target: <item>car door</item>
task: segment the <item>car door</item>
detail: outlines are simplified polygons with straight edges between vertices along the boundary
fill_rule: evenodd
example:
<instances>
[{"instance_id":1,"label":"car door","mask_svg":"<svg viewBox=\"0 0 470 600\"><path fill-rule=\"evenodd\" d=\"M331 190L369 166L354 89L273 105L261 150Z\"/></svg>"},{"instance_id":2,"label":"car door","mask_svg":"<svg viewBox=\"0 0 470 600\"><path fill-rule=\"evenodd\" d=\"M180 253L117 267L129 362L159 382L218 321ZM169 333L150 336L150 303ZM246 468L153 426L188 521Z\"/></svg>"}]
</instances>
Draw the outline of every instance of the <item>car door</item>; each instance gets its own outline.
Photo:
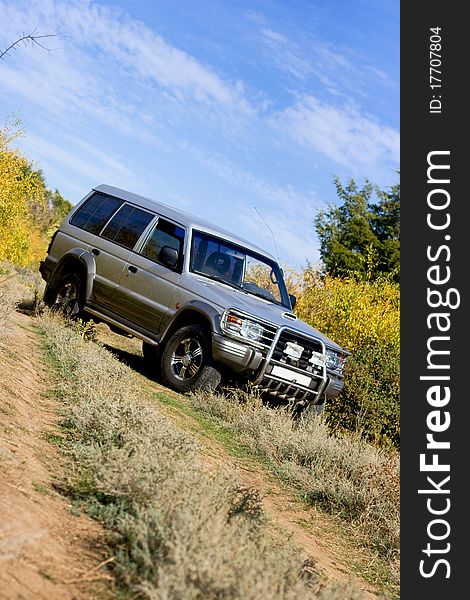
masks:
<instances>
[{"instance_id":1,"label":"car door","mask_svg":"<svg viewBox=\"0 0 470 600\"><path fill-rule=\"evenodd\" d=\"M165 218L161 216L129 258L121 277L120 284L115 293L114 300L121 314L136 325L139 329L143 329L155 335L162 329L162 319L168 318L168 314L175 312L171 305L171 301L181 275L185 234L184 227Z\"/></svg>"},{"instance_id":2,"label":"car door","mask_svg":"<svg viewBox=\"0 0 470 600\"><path fill-rule=\"evenodd\" d=\"M93 302L100 306L106 307L116 312L114 295L133 249L142 234L154 218L154 214L126 203L123 204L104 228L102 232L92 242L89 249L95 258L96 271L93 289Z\"/></svg>"}]
</instances>

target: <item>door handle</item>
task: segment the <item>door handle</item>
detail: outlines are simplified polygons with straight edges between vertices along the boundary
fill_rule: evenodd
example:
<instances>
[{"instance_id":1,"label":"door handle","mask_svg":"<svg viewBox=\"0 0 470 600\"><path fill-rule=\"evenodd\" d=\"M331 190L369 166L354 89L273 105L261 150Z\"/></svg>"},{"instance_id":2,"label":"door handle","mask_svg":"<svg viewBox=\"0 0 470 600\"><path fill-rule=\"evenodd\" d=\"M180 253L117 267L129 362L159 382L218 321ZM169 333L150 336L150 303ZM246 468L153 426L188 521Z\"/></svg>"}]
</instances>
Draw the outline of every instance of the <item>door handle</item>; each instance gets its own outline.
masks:
<instances>
[{"instance_id":1,"label":"door handle","mask_svg":"<svg viewBox=\"0 0 470 600\"><path fill-rule=\"evenodd\" d=\"M128 270L132 273L137 273L137 267L130 265L128 266Z\"/></svg>"},{"instance_id":2,"label":"door handle","mask_svg":"<svg viewBox=\"0 0 470 600\"><path fill-rule=\"evenodd\" d=\"M97 256L100 254L100 250L99 250L95 248L93 248L92 251L93 254Z\"/></svg>"}]
</instances>

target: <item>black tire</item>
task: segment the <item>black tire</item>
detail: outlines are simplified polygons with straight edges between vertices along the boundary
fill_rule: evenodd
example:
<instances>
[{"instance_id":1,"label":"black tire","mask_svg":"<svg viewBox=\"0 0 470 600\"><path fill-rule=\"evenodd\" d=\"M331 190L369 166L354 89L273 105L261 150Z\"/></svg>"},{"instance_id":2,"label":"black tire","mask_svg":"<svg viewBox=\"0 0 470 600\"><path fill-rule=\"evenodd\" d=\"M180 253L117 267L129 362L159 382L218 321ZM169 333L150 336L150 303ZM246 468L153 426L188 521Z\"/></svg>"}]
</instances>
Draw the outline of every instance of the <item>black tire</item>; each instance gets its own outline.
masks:
<instances>
[{"instance_id":1,"label":"black tire","mask_svg":"<svg viewBox=\"0 0 470 600\"><path fill-rule=\"evenodd\" d=\"M65 315L73 319L83 317L84 297L84 286L82 278L76 273L71 272L65 275L56 282L48 295L47 303L52 309Z\"/></svg>"},{"instance_id":2,"label":"black tire","mask_svg":"<svg viewBox=\"0 0 470 600\"><path fill-rule=\"evenodd\" d=\"M212 364L212 359L209 347L207 331L203 327L196 325L188 325L176 331L166 344L162 354L161 363L161 371L163 382L169 387L181 393L186 393L198 390L213 390L218 386L221 380L221 374Z\"/></svg>"}]
</instances>

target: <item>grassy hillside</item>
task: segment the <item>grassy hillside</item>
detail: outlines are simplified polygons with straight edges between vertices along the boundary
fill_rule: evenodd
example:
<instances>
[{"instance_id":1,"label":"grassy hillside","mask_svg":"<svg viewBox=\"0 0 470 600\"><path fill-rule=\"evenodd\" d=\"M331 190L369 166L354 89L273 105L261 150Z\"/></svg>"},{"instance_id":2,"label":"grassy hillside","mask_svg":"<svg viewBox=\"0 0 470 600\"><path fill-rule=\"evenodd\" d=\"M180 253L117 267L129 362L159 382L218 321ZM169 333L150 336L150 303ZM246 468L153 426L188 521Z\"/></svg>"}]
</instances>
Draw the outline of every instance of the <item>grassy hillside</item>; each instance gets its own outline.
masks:
<instances>
[{"instance_id":1,"label":"grassy hillside","mask_svg":"<svg viewBox=\"0 0 470 600\"><path fill-rule=\"evenodd\" d=\"M193 395L180 400L178 394L152 393L142 387L132 371L113 357L102 345L87 340L93 337L93 328L74 321L69 326L60 319L46 315L36 321L47 357L56 375L56 386L52 392L63 402L62 434L54 438L71 462L68 478L60 485L77 503L111 530L111 553L119 558L114 568L124 588L143 590L151 598L174 593L185 599L201 593L203 598L219 597L248 598L247 591L259 579L258 598L357 598L357 589L324 585L316 572L302 562L293 546L272 539L256 490L244 486L234 472L207 470L193 436L161 414L158 405L174 407L187 420L199 423L206 436L222 444L230 454L255 460L261 468L283 483L307 505L326 512L336 533L364 556L350 567L393 597L398 586L399 537L399 456L395 451L375 447L355 435L330 432L323 418L294 421L286 411L267 409L256 396L240 392ZM0 321L7 326L19 292L8 285L0 286ZM37 277L24 270L21 277L32 299Z\"/></svg>"},{"instance_id":2,"label":"grassy hillside","mask_svg":"<svg viewBox=\"0 0 470 600\"><path fill-rule=\"evenodd\" d=\"M330 584L324 586L302 563L291 544L275 540L270 534L255 490L248 489L239 482L235 473L209 470L201 461L195 440L145 402L129 371L101 347L84 341L81 336L52 319L44 317L39 323L44 345L58 377L57 391L66 407L62 425L66 436L60 443L74 464L73 473L66 483L69 492L93 516L105 524L113 533L111 544L116 561L115 570L124 589L131 589L149 598L257 599L321 598L327 600L362 597L352 588Z\"/></svg>"}]
</instances>

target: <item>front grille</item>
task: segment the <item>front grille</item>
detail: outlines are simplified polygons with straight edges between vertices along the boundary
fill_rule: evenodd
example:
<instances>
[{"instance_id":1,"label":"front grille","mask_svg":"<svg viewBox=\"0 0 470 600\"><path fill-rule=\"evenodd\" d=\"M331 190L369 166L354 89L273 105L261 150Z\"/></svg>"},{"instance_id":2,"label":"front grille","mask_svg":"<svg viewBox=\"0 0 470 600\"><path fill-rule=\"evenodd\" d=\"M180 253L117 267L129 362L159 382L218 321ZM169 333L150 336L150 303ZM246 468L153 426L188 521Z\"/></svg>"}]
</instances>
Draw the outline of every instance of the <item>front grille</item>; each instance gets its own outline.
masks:
<instances>
[{"instance_id":1,"label":"front grille","mask_svg":"<svg viewBox=\"0 0 470 600\"><path fill-rule=\"evenodd\" d=\"M311 373L322 373L322 368L314 367L310 361L313 352L318 352L323 354L323 348L320 341L302 336L289 330L283 330L280 335L272 354L271 362L290 367ZM288 357L284 351L288 342L294 343L303 347L304 349L299 359Z\"/></svg>"},{"instance_id":2,"label":"front grille","mask_svg":"<svg viewBox=\"0 0 470 600\"><path fill-rule=\"evenodd\" d=\"M269 323L258 320L256 322L262 325L263 329L264 329L264 333L260 341L260 342L266 349L270 348L274 340L276 334L277 328L276 326Z\"/></svg>"},{"instance_id":3,"label":"front grille","mask_svg":"<svg viewBox=\"0 0 470 600\"><path fill-rule=\"evenodd\" d=\"M268 362L262 370L256 383L260 390L281 398L293 401L301 401L318 402L326 380L325 367L316 361L311 361L312 355L317 354L324 355L324 347L321 341L316 339L305 336L288 328L283 328L279 333L273 349L268 356ZM302 346L302 350L298 359L288 355L285 349L300 352L298 346Z\"/></svg>"}]
</instances>

